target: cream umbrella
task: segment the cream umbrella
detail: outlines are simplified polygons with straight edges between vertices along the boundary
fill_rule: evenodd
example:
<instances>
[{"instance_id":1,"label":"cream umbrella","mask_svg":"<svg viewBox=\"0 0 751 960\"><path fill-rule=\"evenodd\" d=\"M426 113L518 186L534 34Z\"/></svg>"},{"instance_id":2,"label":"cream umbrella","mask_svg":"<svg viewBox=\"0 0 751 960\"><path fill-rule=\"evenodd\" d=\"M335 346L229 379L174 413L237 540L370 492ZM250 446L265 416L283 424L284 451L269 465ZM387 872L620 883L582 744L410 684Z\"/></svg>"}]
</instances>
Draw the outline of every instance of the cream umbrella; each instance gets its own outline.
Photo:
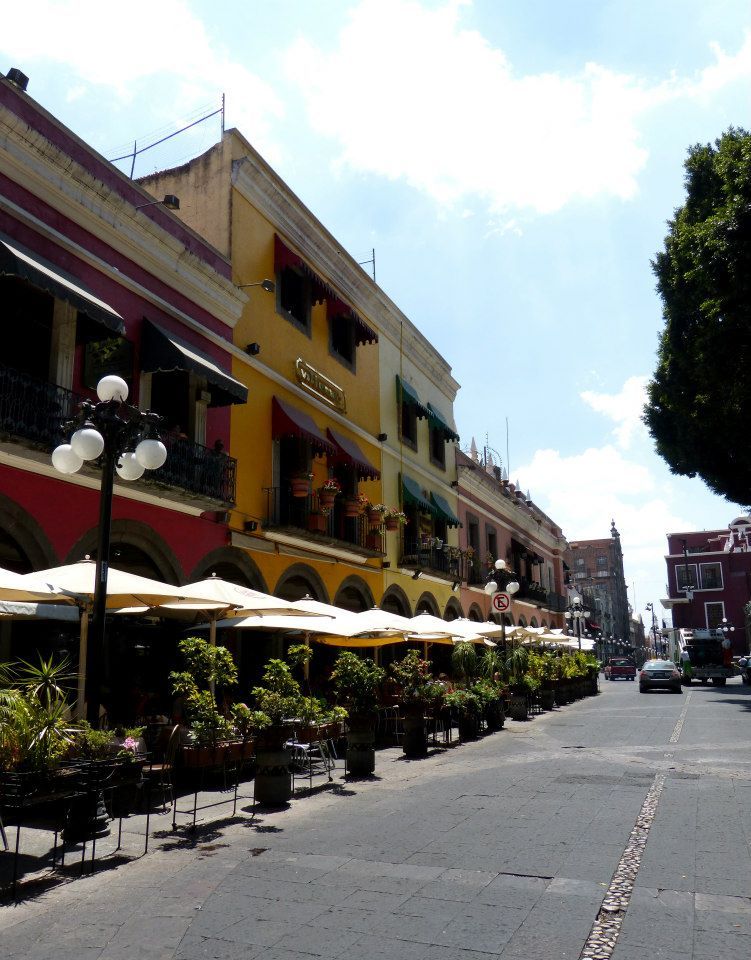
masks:
<instances>
[{"instance_id":1,"label":"cream umbrella","mask_svg":"<svg viewBox=\"0 0 751 960\"><path fill-rule=\"evenodd\" d=\"M45 575L48 571L25 575L19 574L4 568L0 568L0 600L19 603L61 603L74 604L78 601L76 596L71 596L71 592L75 592L47 582Z\"/></svg>"},{"instance_id":2,"label":"cream umbrella","mask_svg":"<svg viewBox=\"0 0 751 960\"><path fill-rule=\"evenodd\" d=\"M64 592L73 595L81 610L78 678L76 712L77 716L83 716L88 638L89 617L94 600L96 562L88 558L72 564L47 569L21 578L31 587L42 580L56 593ZM151 607L175 599L179 588L170 584L154 580L109 567L107 582L106 609L113 609L136 606ZM203 599L200 594L193 594L196 600Z\"/></svg>"}]
</instances>

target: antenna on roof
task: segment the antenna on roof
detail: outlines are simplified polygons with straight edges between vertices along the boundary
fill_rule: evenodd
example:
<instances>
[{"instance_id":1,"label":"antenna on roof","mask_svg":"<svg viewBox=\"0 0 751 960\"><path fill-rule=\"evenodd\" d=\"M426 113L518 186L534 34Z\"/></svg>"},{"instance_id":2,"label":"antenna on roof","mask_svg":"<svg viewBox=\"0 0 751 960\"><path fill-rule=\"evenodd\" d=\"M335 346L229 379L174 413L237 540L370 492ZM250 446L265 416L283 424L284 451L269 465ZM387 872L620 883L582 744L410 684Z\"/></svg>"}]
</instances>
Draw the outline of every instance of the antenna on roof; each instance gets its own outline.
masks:
<instances>
[{"instance_id":1,"label":"antenna on roof","mask_svg":"<svg viewBox=\"0 0 751 960\"><path fill-rule=\"evenodd\" d=\"M372 278L375 283L376 281L376 275L375 254L375 250L373 247L371 253L372 254L371 259L365 261L359 262L358 261L359 265L363 265L372 264Z\"/></svg>"}]
</instances>

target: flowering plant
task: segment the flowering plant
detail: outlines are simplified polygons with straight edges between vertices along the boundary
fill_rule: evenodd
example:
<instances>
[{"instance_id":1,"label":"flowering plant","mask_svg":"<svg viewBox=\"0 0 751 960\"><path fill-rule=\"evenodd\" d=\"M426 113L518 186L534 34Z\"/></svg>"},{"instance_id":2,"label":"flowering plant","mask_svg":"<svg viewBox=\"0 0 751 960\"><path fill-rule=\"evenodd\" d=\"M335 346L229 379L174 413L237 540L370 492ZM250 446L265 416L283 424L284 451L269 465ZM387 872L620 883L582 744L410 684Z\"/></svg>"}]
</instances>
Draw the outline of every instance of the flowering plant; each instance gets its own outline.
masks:
<instances>
[{"instance_id":1,"label":"flowering plant","mask_svg":"<svg viewBox=\"0 0 751 960\"><path fill-rule=\"evenodd\" d=\"M382 503L378 503L374 504L370 503L368 508L371 512L375 512L383 514L387 513L389 509L386 505Z\"/></svg>"},{"instance_id":2,"label":"flowering plant","mask_svg":"<svg viewBox=\"0 0 751 960\"><path fill-rule=\"evenodd\" d=\"M405 513L394 508L389 508L386 512L386 518L402 525L406 524L408 522L408 518Z\"/></svg>"},{"instance_id":3,"label":"flowering plant","mask_svg":"<svg viewBox=\"0 0 751 960\"><path fill-rule=\"evenodd\" d=\"M324 481L319 489L323 492L332 493L337 494L341 492L341 486L335 478L329 478Z\"/></svg>"}]
</instances>

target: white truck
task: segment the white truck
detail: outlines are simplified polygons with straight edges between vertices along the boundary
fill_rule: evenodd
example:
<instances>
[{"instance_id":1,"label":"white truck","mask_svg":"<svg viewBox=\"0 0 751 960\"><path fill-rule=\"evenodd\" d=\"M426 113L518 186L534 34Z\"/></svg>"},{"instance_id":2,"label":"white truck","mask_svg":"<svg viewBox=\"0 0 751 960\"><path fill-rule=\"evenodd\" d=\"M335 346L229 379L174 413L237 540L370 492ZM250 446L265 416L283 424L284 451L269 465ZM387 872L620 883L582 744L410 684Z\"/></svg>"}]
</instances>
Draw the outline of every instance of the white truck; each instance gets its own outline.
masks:
<instances>
[{"instance_id":1,"label":"white truck","mask_svg":"<svg viewBox=\"0 0 751 960\"><path fill-rule=\"evenodd\" d=\"M733 677L735 673L729 652L723 645L725 638L722 631L713 629L695 629L682 628L671 630L671 651L674 661L682 668L684 684L689 685L694 678L706 685L711 681L714 685L724 686L729 678ZM681 657L683 650L687 650L690 663L690 671L686 669Z\"/></svg>"}]
</instances>

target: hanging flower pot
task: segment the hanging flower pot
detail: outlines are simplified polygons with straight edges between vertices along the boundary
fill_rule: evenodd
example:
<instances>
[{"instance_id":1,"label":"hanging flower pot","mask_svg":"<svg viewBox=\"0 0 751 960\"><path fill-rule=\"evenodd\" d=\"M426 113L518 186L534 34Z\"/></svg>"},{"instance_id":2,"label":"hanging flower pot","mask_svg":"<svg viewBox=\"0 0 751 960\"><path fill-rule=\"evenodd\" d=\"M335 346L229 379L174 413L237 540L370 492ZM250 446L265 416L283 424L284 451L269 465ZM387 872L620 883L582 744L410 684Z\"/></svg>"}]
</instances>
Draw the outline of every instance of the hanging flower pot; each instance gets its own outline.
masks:
<instances>
[{"instance_id":1,"label":"hanging flower pot","mask_svg":"<svg viewBox=\"0 0 751 960\"><path fill-rule=\"evenodd\" d=\"M346 517L357 517L361 512L362 506L361 501L357 498L349 498L345 500L344 509L344 513Z\"/></svg>"},{"instance_id":2,"label":"hanging flower pot","mask_svg":"<svg viewBox=\"0 0 751 960\"><path fill-rule=\"evenodd\" d=\"M310 491L310 479L306 476L299 476L290 478L290 483L291 493L294 498L303 498L307 497Z\"/></svg>"},{"instance_id":3,"label":"hanging flower pot","mask_svg":"<svg viewBox=\"0 0 751 960\"><path fill-rule=\"evenodd\" d=\"M398 530L399 524L397 520L391 517L386 517L384 523L386 531L393 532Z\"/></svg>"},{"instance_id":4,"label":"hanging flower pot","mask_svg":"<svg viewBox=\"0 0 751 960\"><path fill-rule=\"evenodd\" d=\"M336 494L332 491L321 488L318 493L320 506L326 508L332 508L335 500Z\"/></svg>"},{"instance_id":5,"label":"hanging flower pot","mask_svg":"<svg viewBox=\"0 0 751 960\"><path fill-rule=\"evenodd\" d=\"M378 504L376 505L370 505L367 510L368 523L372 526L377 527L383 525L386 508L382 505Z\"/></svg>"}]
</instances>

